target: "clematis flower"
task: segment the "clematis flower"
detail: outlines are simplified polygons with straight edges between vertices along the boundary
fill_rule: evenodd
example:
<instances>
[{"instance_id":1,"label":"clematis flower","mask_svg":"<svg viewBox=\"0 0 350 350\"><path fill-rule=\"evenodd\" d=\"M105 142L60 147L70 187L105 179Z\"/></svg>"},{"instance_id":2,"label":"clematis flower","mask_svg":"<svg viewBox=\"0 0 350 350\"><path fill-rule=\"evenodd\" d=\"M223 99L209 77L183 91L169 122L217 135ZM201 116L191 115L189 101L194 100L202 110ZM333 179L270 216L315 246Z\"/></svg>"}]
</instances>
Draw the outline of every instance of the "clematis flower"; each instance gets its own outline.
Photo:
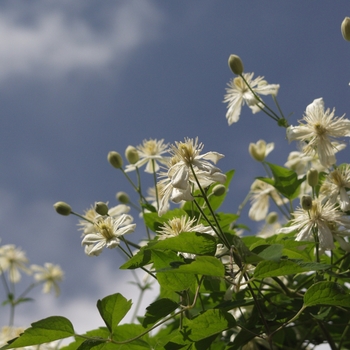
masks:
<instances>
[{"instance_id":1,"label":"clematis flower","mask_svg":"<svg viewBox=\"0 0 350 350\"><path fill-rule=\"evenodd\" d=\"M94 232L85 235L82 241L82 245L88 246L87 247L84 252L88 255L99 255L105 247L112 249L118 246L120 242L119 237L132 232L135 230L136 224L132 224L133 218L129 215L123 214L115 218L111 216L96 218L94 224Z\"/></svg>"},{"instance_id":2,"label":"clematis flower","mask_svg":"<svg viewBox=\"0 0 350 350\"><path fill-rule=\"evenodd\" d=\"M281 206L284 202L278 194L274 187L260 180L255 180L251 186L251 201L252 205L250 209L248 214L250 218L255 221L259 221L265 219L268 213L269 207L269 201L271 197L277 205Z\"/></svg>"},{"instance_id":3,"label":"clematis flower","mask_svg":"<svg viewBox=\"0 0 350 350\"><path fill-rule=\"evenodd\" d=\"M96 218L100 217L100 216L95 210L93 205L91 208L86 210L83 216L87 219L85 220L79 220L78 226L80 226L80 228L79 229L83 231L83 235L94 232L95 230L94 222ZM119 216L123 214L127 214L130 210L130 207L124 204L120 204L109 209L108 211L108 215L111 216L115 217Z\"/></svg>"},{"instance_id":4,"label":"clematis flower","mask_svg":"<svg viewBox=\"0 0 350 350\"><path fill-rule=\"evenodd\" d=\"M58 282L62 281L64 274L62 270L59 265L55 265L51 263L45 263L44 266L32 265L31 268L34 273L34 279L38 282L43 282L43 293L50 293L51 290L54 289L57 297L60 293Z\"/></svg>"},{"instance_id":5,"label":"clematis flower","mask_svg":"<svg viewBox=\"0 0 350 350\"><path fill-rule=\"evenodd\" d=\"M256 144L254 143L250 143L249 146L249 152L252 158L257 161L262 162L267 156L274 148L274 143L270 143L266 144L267 143L263 140L259 140Z\"/></svg>"},{"instance_id":6,"label":"clematis flower","mask_svg":"<svg viewBox=\"0 0 350 350\"><path fill-rule=\"evenodd\" d=\"M323 183L320 189L320 194L332 203L336 203L339 202L340 209L343 211L347 211L350 210L350 202L349 195L346 190L350 188L350 166L349 165L337 168L331 172L326 178Z\"/></svg>"},{"instance_id":7,"label":"clematis flower","mask_svg":"<svg viewBox=\"0 0 350 350\"><path fill-rule=\"evenodd\" d=\"M185 142L176 142L171 148L172 157L168 163L168 171L160 174L163 178L159 183L161 186L159 215L164 214L164 208L169 199L178 204L181 200L193 200L192 194L192 190L197 187L197 180L201 186L206 187L215 182L225 183L226 179L226 175L222 173L220 169L213 165L212 163L216 164L224 155L216 152L209 152L204 154L200 154L204 146L203 144L198 144L198 138L194 139L185 138Z\"/></svg>"},{"instance_id":8,"label":"clematis flower","mask_svg":"<svg viewBox=\"0 0 350 350\"><path fill-rule=\"evenodd\" d=\"M244 81L241 76L239 76L232 79L228 84L228 88L225 89L227 93L224 97L224 103L228 103L226 116L229 125L230 125L238 121L241 111L242 106L246 103L251 109L254 114L260 111L263 107L258 101L254 95ZM254 73L242 73L243 76L253 91L258 95L277 95L279 84L267 84L263 77L258 76L257 78L253 79Z\"/></svg>"},{"instance_id":9,"label":"clematis flower","mask_svg":"<svg viewBox=\"0 0 350 350\"><path fill-rule=\"evenodd\" d=\"M164 153L168 152L168 144L163 144L164 140L148 139L150 140L144 140L142 145L136 147L139 154L139 160L135 164L131 164L127 165L125 171L130 172L135 170L146 164L145 172L150 173L159 172L159 166L158 162L162 164L166 164L168 159L168 158L163 156Z\"/></svg>"},{"instance_id":10,"label":"clematis flower","mask_svg":"<svg viewBox=\"0 0 350 350\"><path fill-rule=\"evenodd\" d=\"M342 212L338 210L335 204L327 201L323 206L320 198L312 201L310 210L299 208L292 214L295 217L291 220L291 224L289 227L285 227L278 230L277 233L289 233L294 231L298 232L296 239L298 241L314 241L313 230L316 230L319 242L319 246L321 250L331 250L335 248L333 238L344 241L342 237L346 231L343 231L350 229L350 218L348 217ZM344 229L340 231L339 226Z\"/></svg>"},{"instance_id":11,"label":"clematis flower","mask_svg":"<svg viewBox=\"0 0 350 350\"><path fill-rule=\"evenodd\" d=\"M21 277L20 270L28 274L31 274L31 270L27 266L28 262L29 262L26 256L24 251L14 245L10 244L6 245L0 247L0 274L8 270L9 279L12 283L16 283L20 281Z\"/></svg>"},{"instance_id":12,"label":"clematis flower","mask_svg":"<svg viewBox=\"0 0 350 350\"><path fill-rule=\"evenodd\" d=\"M350 136L350 120L344 118L344 116L340 117L334 117L334 108L331 112L330 109L324 110L324 103L322 98L314 100L311 104L307 106L304 117L300 122L300 126L291 126L287 128L287 137L290 142L294 140L302 141L307 143L303 150L306 155L309 155L316 152L321 163L324 167L329 167L336 163L335 151L332 143L336 138Z\"/></svg>"},{"instance_id":13,"label":"clematis flower","mask_svg":"<svg viewBox=\"0 0 350 350\"><path fill-rule=\"evenodd\" d=\"M183 232L194 232L205 233L215 235L215 233L211 227L207 227L202 224L194 225L196 218L192 218L185 216L181 216L181 218L176 217L172 219L165 223L163 227L158 231L158 240L165 240L165 239L177 236Z\"/></svg>"}]
</instances>

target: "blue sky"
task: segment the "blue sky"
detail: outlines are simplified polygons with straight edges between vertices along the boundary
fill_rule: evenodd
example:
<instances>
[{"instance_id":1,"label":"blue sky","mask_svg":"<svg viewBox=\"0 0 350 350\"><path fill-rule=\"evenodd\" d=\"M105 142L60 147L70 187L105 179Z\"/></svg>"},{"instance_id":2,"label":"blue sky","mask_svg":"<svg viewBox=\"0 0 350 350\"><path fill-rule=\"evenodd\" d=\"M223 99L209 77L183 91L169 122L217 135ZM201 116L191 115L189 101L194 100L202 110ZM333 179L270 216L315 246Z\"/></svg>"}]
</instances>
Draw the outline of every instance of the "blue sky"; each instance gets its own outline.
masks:
<instances>
[{"instance_id":1,"label":"blue sky","mask_svg":"<svg viewBox=\"0 0 350 350\"><path fill-rule=\"evenodd\" d=\"M349 112L350 46L341 36L340 25L345 16L350 16L349 0L327 1L215 1L211 0L183 1L140 0L88 2L80 0L55 2L40 0L5 0L0 3L0 109L1 116L0 141L0 219L2 244L13 243L23 247L32 263L41 264L47 261L60 264L66 273L59 300L46 296L29 305L18 309L18 325L54 314L70 317L79 331L101 324L94 307L96 299L115 292L130 293L129 275L117 270L123 259L114 251L106 251L95 259L84 255L75 218L58 216L51 206L59 199L70 203L75 211L81 213L97 200L115 202L115 193L122 190L133 194L123 177L108 164L106 157L111 149L123 153L127 145L137 145L147 138L165 139L168 143L198 136L205 146L204 151L218 151L226 156L217 165L224 171L237 169L224 210L235 212L248 191L253 179L264 174L263 169L251 159L248 153L248 144L261 139L275 143L275 149L269 157L269 161L283 165L289 152L295 149L295 144L288 145L284 131L261 113L252 115L248 107L244 108L239 122L229 127L225 118L226 106L222 103L226 85L233 76L227 65L228 56L233 52L242 58L246 71L264 76L269 83L280 84L278 101L292 124L301 118L306 106L316 98L323 97L327 108L336 108L336 116ZM7 319L7 309L0 311L0 321L4 324ZM347 148L339 158L348 161L349 154ZM248 224L246 207L241 222ZM144 232L140 228L135 235L143 238ZM79 312L72 312L72 304L79 308Z\"/></svg>"}]
</instances>

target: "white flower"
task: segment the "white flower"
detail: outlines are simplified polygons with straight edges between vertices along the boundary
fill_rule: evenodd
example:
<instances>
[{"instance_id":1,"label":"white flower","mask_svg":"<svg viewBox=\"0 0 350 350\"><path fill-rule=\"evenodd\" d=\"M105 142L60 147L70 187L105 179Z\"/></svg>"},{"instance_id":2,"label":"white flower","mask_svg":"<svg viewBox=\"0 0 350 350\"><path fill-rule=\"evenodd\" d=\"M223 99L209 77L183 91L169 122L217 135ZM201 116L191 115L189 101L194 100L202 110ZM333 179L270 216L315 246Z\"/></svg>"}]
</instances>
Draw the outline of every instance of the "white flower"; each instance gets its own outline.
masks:
<instances>
[{"instance_id":1,"label":"white flower","mask_svg":"<svg viewBox=\"0 0 350 350\"><path fill-rule=\"evenodd\" d=\"M128 172L132 171L146 164L145 172L150 173L154 173L158 171L159 167L158 162L163 164L167 163L168 158L163 156L164 153L168 152L168 144L163 144L164 140L148 139L150 140L144 140L142 145L136 147L139 154L140 159L135 164L131 164L127 165L125 171Z\"/></svg>"},{"instance_id":2,"label":"white flower","mask_svg":"<svg viewBox=\"0 0 350 350\"><path fill-rule=\"evenodd\" d=\"M15 247L15 245L10 244L6 245L0 247L0 274L6 271L8 271L9 278L12 283L16 283L19 282L21 277L20 270L30 275L31 271L27 266L28 260L24 252L19 248Z\"/></svg>"},{"instance_id":3,"label":"white flower","mask_svg":"<svg viewBox=\"0 0 350 350\"><path fill-rule=\"evenodd\" d=\"M350 164L342 167L337 168L329 174L323 183L321 187L320 192L324 197L332 202L330 203L337 203L339 196L339 204L342 211L346 211L350 210L350 203L349 194L347 193L347 189L350 188Z\"/></svg>"},{"instance_id":4,"label":"white flower","mask_svg":"<svg viewBox=\"0 0 350 350\"><path fill-rule=\"evenodd\" d=\"M240 76L231 80L226 89L227 93L224 98L224 103L228 103L228 110L226 116L229 125L230 125L238 121L241 111L242 106L246 103L251 109L253 113L257 113L261 110L263 106L259 104L257 99L243 80ZM267 84L263 77L259 76L253 80L254 73L242 73L245 79L253 91L258 95L277 95L279 84Z\"/></svg>"},{"instance_id":5,"label":"white flower","mask_svg":"<svg viewBox=\"0 0 350 350\"><path fill-rule=\"evenodd\" d=\"M59 265L55 265L51 263L45 263L44 266L32 265L31 268L34 273L34 279L39 282L44 282L43 289L43 293L50 293L52 287L55 291L57 297L60 292L59 288L58 283L62 281L64 274L62 270Z\"/></svg>"},{"instance_id":6,"label":"white flower","mask_svg":"<svg viewBox=\"0 0 350 350\"><path fill-rule=\"evenodd\" d=\"M226 179L226 175L222 173L220 169L213 165L211 162L215 163L224 156L216 152L209 152L202 155L200 153L204 147L203 144L198 144L198 139L192 139L186 138L184 142L176 142L171 148L173 156L168 163L168 171L160 174L164 178L159 183L161 188L160 197L160 206L158 211L159 215L164 214L169 199L178 204L182 200L193 201L192 190L197 187L197 179L202 187L206 187L215 182L225 183Z\"/></svg>"},{"instance_id":7,"label":"white flower","mask_svg":"<svg viewBox=\"0 0 350 350\"><path fill-rule=\"evenodd\" d=\"M119 245L120 241L119 237L125 234L131 233L135 230L136 224L132 224L133 218L129 215L123 214L117 217L112 217L110 216L97 218L94 223L94 232L85 235L82 241L82 245L88 246L85 250L87 255L93 255L97 256L101 253L104 247L110 248L111 249L116 247Z\"/></svg>"},{"instance_id":8,"label":"white flower","mask_svg":"<svg viewBox=\"0 0 350 350\"><path fill-rule=\"evenodd\" d=\"M266 183L260 180L255 180L251 186L251 199L252 205L250 209L248 214L251 220L258 221L265 219L267 215L269 207L269 201L271 197L277 205L281 206L284 202L278 194L276 190L273 186Z\"/></svg>"},{"instance_id":9,"label":"white flower","mask_svg":"<svg viewBox=\"0 0 350 350\"><path fill-rule=\"evenodd\" d=\"M184 215L179 218L177 217L172 219L165 223L161 229L157 231L158 235L158 240L162 240L173 237L177 236L183 232L194 232L205 233L215 235L215 233L211 227L207 227L202 224L194 225L196 218L191 218Z\"/></svg>"},{"instance_id":10,"label":"white flower","mask_svg":"<svg viewBox=\"0 0 350 350\"><path fill-rule=\"evenodd\" d=\"M323 166L328 167L336 163L335 151L332 142L336 138L347 136L350 136L350 120L344 118L344 116L340 117L334 117L334 108L331 112L330 109L324 110L324 103L322 98L314 100L311 104L307 106L304 117L300 122L300 126L290 126L287 130L287 137L289 141L298 140L303 141L307 143L303 150L305 154L309 155L316 151L319 159Z\"/></svg>"},{"instance_id":11,"label":"white flower","mask_svg":"<svg viewBox=\"0 0 350 350\"><path fill-rule=\"evenodd\" d=\"M79 229L83 231L83 235L94 232L95 228L94 223L96 218L100 217L100 216L95 210L93 206L90 209L86 210L83 216L87 219L85 220L79 220L78 226L82 226ZM130 207L124 204L120 204L118 205L113 207L108 210L108 215L111 216L115 217L119 216L123 214L127 214L130 210Z\"/></svg>"},{"instance_id":12,"label":"white flower","mask_svg":"<svg viewBox=\"0 0 350 350\"><path fill-rule=\"evenodd\" d=\"M323 205L322 206L321 199L312 200L312 205L310 210L305 210L299 207L293 214L293 218L291 221L291 226L282 228L277 231L279 233L289 233L294 231L298 231L296 239L298 241L314 241L313 230L316 230L318 236L319 246L321 250L330 250L334 249L334 244L333 240L334 236L338 241L337 233L341 232L338 228L335 232L334 227L339 225L346 229L350 229L350 218L345 216L343 212L337 210L336 205L328 202Z\"/></svg>"}]
</instances>

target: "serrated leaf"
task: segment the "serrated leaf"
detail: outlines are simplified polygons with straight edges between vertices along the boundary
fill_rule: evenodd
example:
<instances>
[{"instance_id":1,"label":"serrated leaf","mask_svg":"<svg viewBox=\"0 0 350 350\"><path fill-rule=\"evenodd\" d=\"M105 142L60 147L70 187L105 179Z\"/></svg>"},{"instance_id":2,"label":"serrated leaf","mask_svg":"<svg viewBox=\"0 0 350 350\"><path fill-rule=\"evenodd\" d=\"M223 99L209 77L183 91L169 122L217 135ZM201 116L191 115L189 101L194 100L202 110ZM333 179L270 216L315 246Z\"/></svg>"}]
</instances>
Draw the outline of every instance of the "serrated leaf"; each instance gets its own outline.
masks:
<instances>
[{"instance_id":1,"label":"serrated leaf","mask_svg":"<svg viewBox=\"0 0 350 350\"><path fill-rule=\"evenodd\" d=\"M33 323L32 323L30 328L26 329L20 336L14 340L7 346L2 349L9 349L22 347L46 343L70 337L75 335L72 323L68 319L64 317L58 316L52 316Z\"/></svg>"},{"instance_id":2,"label":"serrated leaf","mask_svg":"<svg viewBox=\"0 0 350 350\"><path fill-rule=\"evenodd\" d=\"M304 306L325 305L333 306L350 307L350 295L346 291L340 284L333 282L319 282L312 285L306 292L304 296Z\"/></svg>"},{"instance_id":3,"label":"serrated leaf","mask_svg":"<svg viewBox=\"0 0 350 350\"><path fill-rule=\"evenodd\" d=\"M166 298L164 298L156 301L149 305L146 309L146 313L142 323L143 327L147 327L148 325L156 323L159 320L164 317L168 315L172 312L177 309L179 305L175 302L170 299Z\"/></svg>"},{"instance_id":4,"label":"serrated leaf","mask_svg":"<svg viewBox=\"0 0 350 350\"><path fill-rule=\"evenodd\" d=\"M115 329L130 309L132 305L132 301L128 300L119 293L117 293L106 297L101 300L98 300L97 305L98 311L99 309L100 314L111 333L113 333Z\"/></svg>"},{"instance_id":5,"label":"serrated leaf","mask_svg":"<svg viewBox=\"0 0 350 350\"><path fill-rule=\"evenodd\" d=\"M234 326L235 325L235 321L232 315L221 310L217 309L209 309L195 318L191 320L185 319L184 322L182 333L185 338L194 341L198 341L209 337L215 334L221 333L225 330Z\"/></svg>"},{"instance_id":6,"label":"serrated leaf","mask_svg":"<svg viewBox=\"0 0 350 350\"><path fill-rule=\"evenodd\" d=\"M311 263L307 262L286 260L277 261L264 260L259 263L256 267L254 273L254 277L257 278L274 277L295 274L304 272L325 270L330 268L332 266L325 264L315 263Z\"/></svg>"},{"instance_id":7,"label":"serrated leaf","mask_svg":"<svg viewBox=\"0 0 350 350\"><path fill-rule=\"evenodd\" d=\"M178 236L165 239L157 242L151 247L149 249L167 250L172 250L178 252L183 252L200 255L214 255L216 251L216 247L217 245L216 240L212 235L193 232L181 232Z\"/></svg>"}]
</instances>

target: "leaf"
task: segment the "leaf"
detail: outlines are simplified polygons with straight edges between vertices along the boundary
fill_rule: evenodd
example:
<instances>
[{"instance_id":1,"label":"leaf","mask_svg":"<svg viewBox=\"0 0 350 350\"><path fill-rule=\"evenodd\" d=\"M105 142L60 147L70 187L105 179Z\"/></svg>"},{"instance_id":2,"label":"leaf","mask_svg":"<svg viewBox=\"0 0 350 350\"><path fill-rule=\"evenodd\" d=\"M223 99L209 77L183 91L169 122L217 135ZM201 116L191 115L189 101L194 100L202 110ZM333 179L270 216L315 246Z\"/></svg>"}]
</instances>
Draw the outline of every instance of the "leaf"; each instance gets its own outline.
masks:
<instances>
[{"instance_id":1,"label":"leaf","mask_svg":"<svg viewBox=\"0 0 350 350\"><path fill-rule=\"evenodd\" d=\"M148 325L156 323L159 320L164 317L168 315L172 312L177 309L179 305L175 302L170 299L166 298L164 298L156 301L149 305L146 309L147 310L145 316L142 323L143 327L147 327Z\"/></svg>"},{"instance_id":2,"label":"leaf","mask_svg":"<svg viewBox=\"0 0 350 350\"><path fill-rule=\"evenodd\" d=\"M293 199L297 197L301 183L305 181L305 177L298 179L298 175L292 170L267 162L266 164L270 167L275 181L273 185L282 195L289 199ZM262 178L258 178L261 180L267 182Z\"/></svg>"},{"instance_id":3,"label":"leaf","mask_svg":"<svg viewBox=\"0 0 350 350\"><path fill-rule=\"evenodd\" d=\"M268 246L258 254L260 257L266 260L272 260L276 261L281 259L283 252L283 245L278 244L274 244ZM258 246L261 247L263 246Z\"/></svg>"},{"instance_id":4,"label":"leaf","mask_svg":"<svg viewBox=\"0 0 350 350\"><path fill-rule=\"evenodd\" d=\"M181 291L186 290L194 286L196 282L196 278L194 274L175 273L171 273L157 272L157 278L158 282L164 289L172 291ZM176 263L184 263L184 260L175 253L169 250L165 251L152 250L152 258L154 262L154 267L158 270L167 268L171 268L171 264Z\"/></svg>"},{"instance_id":5,"label":"leaf","mask_svg":"<svg viewBox=\"0 0 350 350\"><path fill-rule=\"evenodd\" d=\"M269 260L264 260L259 263L256 267L254 273L254 277L256 278L275 277L280 276L300 273L304 272L324 270L328 269L332 266L326 264L303 262L304 261L281 260L277 262Z\"/></svg>"},{"instance_id":6,"label":"leaf","mask_svg":"<svg viewBox=\"0 0 350 350\"><path fill-rule=\"evenodd\" d=\"M350 307L350 295L346 291L340 284L333 282L319 282L312 285L306 292L304 296L304 306L325 305L333 306Z\"/></svg>"},{"instance_id":7,"label":"leaf","mask_svg":"<svg viewBox=\"0 0 350 350\"><path fill-rule=\"evenodd\" d=\"M163 240L157 241L150 249L166 250L167 249L172 250L178 252L183 252L195 254L210 255L214 255L216 251L216 240L212 235L193 232L181 232L178 236L170 238Z\"/></svg>"},{"instance_id":8,"label":"leaf","mask_svg":"<svg viewBox=\"0 0 350 350\"><path fill-rule=\"evenodd\" d=\"M223 311L219 309L209 309L195 318L191 320L185 318L182 333L185 338L194 341L198 341L209 337L215 334L220 333L229 328L233 327L236 323L232 315Z\"/></svg>"},{"instance_id":9,"label":"leaf","mask_svg":"<svg viewBox=\"0 0 350 350\"><path fill-rule=\"evenodd\" d=\"M144 246L131 258L125 263L119 267L121 268L119 269L135 269L149 264L152 262L151 258L151 254L150 250L147 249L147 246Z\"/></svg>"},{"instance_id":10,"label":"leaf","mask_svg":"<svg viewBox=\"0 0 350 350\"><path fill-rule=\"evenodd\" d=\"M41 344L46 343L65 338L70 337L75 335L72 323L68 319L64 317L58 316L52 316L33 323L32 323L30 328L26 329L21 335L10 342L11 343L2 349L9 349Z\"/></svg>"},{"instance_id":11,"label":"leaf","mask_svg":"<svg viewBox=\"0 0 350 350\"><path fill-rule=\"evenodd\" d=\"M86 333L82 335L87 338L94 338L98 340L99 339L108 339L110 335L110 333L107 327L100 327L100 328L86 332ZM80 337L76 337L76 339L72 342L65 346L61 347L60 346L60 350L74 350L78 349L81 344L85 341L85 339Z\"/></svg>"},{"instance_id":12,"label":"leaf","mask_svg":"<svg viewBox=\"0 0 350 350\"><path fill-rule=\"evenodd\" d=\"M175 273L196 274L209 276L224 277L225 272L225 268L221 261L215 257L207 256L197 256L195 260L191 261L190 263L186 263L172 264L172 266L161 270L157 270L157 272Z\"/></svg>"},{"instance_id":13,"label":"leaf","mask_svg":"<svg viewBox=\"0 0 350 350\"><path fill-rule=\"evenodd\" d=\"M119 323L124 317L130 309L132 305L131 300L128 300L119 293L117 293L106 297L101 300L98 300L97 305L98 311L99 309L100 314L111 333L114 333L115 328L117 327Z\"/></svg>"}]
</instances>

